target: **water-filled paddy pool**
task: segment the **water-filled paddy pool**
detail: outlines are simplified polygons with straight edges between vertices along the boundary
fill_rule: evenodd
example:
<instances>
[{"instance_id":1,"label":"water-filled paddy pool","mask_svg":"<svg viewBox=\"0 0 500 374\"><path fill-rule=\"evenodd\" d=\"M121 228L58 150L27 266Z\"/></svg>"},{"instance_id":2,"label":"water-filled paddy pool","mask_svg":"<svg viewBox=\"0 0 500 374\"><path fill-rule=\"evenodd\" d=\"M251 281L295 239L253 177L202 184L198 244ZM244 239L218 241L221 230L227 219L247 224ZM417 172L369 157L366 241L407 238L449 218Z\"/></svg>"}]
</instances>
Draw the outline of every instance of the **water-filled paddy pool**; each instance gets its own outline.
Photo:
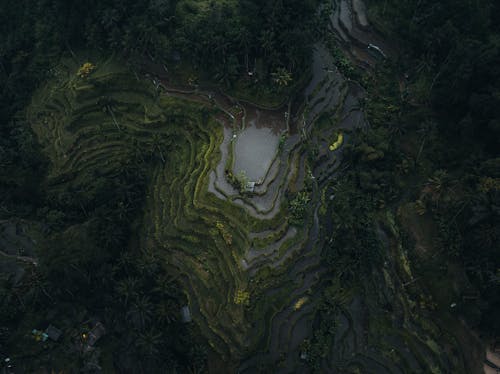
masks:
<instances>
[{"instance_id":1,"label":"water-filled paddy pool","mask_svg":"<svg viewBox=\"0 0 500 374\"><path fill-rule=\"evenodd\" d=\"M240 132L235 139L233 172L237 176L242 170L249 181L260 182L264 179L278 151L281 132L284 122L281 118L272 118L275 116L268 116L264 117L258 109L255 113L249 113L248 120L245 129Z\"/></svg>"}]
</instances>

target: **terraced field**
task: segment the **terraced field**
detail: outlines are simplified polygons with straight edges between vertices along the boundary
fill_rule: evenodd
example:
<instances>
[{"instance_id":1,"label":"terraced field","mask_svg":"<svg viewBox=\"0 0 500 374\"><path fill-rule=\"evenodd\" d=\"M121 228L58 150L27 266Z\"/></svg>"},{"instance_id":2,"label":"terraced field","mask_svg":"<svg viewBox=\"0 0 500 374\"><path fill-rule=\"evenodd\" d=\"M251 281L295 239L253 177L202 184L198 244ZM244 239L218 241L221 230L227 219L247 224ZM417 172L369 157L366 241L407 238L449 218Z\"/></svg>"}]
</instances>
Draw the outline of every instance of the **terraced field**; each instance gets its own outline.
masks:
<instances>
[{"instance_id":1,"label":"terraced field","mask_svg":"<svg viewBox=\"0 0 500 374\"><path fill-rule=\"evenodd\" d=\"M330 15L330 29L334 34L338 44L354 63L362 68L370 69L379 61L388 56L394 55L394 46L392 46L372 28L367 18L367 10L363 1L359 0L332 0L330 3L333 10Z\"/></svg>"},{"instance_id":2,"label":"terraced field","mask_svg":"<svg viewBox=\"0 0 500 374\"><path fill-rule=\"evenodd\" d=\"M57 69L55 78L35 96L28 112L28 117L51 163L48 188L56 193L63 185L76 191L84 187L93 176L112 177L131 166L131 160L154 154L159 162L150 162L150 178L143 221L142 245L145 249L160 252L166 267L181 280L194 319L208 342L223 360L237 363L255 351L272 352L271 362L286 342L296 351L308 330L314 303L313 288L319 284L321 269L318 253L314 249L314 240L309 239L311 229L317 237L318 225L317 218L313 219L313 208L301 227L290 225L288 208L282 202L286 194L304 189L306 163L299 134L287 138L263 182L253 194L240 193L227 182L224 171L225 159L232 134L242 126L232 121L223 105L191 96L186 98L166 92L148 81L139 79L112 60L95 63L97 68L84 78L75 75L80 63L67 61ZM245 365L251 372L256 364L249 361ZM302 298L303 307L295 309L296 302Z\"/></svg>"},{"instance_id":3,"label":"terraced field","mask_svg":"<svg viewBox=\"0 0 500 374\"><path fill-rule=\"evenodd\" d=\"M414 303L402 284L412 277L401 272L401 248L390 244L398 241L397 231L380 230L380 241L386 249L386 267L373 275L374 281L362 290L344 290L335 283L335 272L324 265L321 255L328 234L320 223L320 218L328 219L326 197L333 198L332 180L342 161L342 149L328 149L341 132L347 142L351 130L368 126L360 104L364 91L355 83L344 79L323 46L316 45L312 79L305 91L305 104L302 110L292 110L295 131L285 137L261 184L251 193L239 191L228 178L233 143L245 124L245 114L257 110L249 103L235 103L202 91L183 92L159 85L137 76L112 59L96 62L96 69L83 79L76 74L83 61L66 61L54 71L54 79L35 96L27 116L52 164L46 187L55 193L63 187L75 191L85 187L96 176L110 178L133 167L133 160L142 160L148 167L148 185L140 235L141 248L159 254L162 264L181 282L194 320L209 345L221 360L245 373L264 371L307 372L304 342L311 339L318 308L329 294L339 306L332 329L336 331L329 351L321 361L323 371L400 372L455 367L460 360L460 353L449 359L435 341L444 332L414 311ZM294 221L290 204L298 196L307 196L306 213L300 222ZM317 148L316 159L310 165L305 143ZM285 118L281 109L267 110L277 118ZM391 304L392 314L385 309Z\"/></svg>"}]
</instances>

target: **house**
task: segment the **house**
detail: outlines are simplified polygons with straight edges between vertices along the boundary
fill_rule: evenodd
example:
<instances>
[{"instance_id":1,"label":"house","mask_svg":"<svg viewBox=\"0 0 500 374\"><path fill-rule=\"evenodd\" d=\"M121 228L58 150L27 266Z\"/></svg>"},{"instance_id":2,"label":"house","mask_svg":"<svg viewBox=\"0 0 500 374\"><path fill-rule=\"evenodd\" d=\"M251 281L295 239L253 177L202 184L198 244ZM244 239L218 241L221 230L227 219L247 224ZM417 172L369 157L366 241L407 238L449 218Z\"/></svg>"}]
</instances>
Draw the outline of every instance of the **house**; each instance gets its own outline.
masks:
<instances>
[{"instance_id":1,"label":"house","mask_svg":"<svg viewBox=\"0 0 500 374\"><path fill-rule=\"evenodd\" d=\"M97 322L95 326L93 328L88 334L88 338L87 343L89 346L93 346L103 335L105 335L106 330L105 329L101 322Z\"/></svg>"},{"instance_id":2,"label":"house","mask_svg":"<svg viewBox=\"0 0 500 374\"><path fill-rule=\"evenodd\" d=\"M253 193L255 189L256 182L249 181L249 183L248 181L245 187L245 192Z\"/></svg>"},{"instance_id":3,"label":"house","mask_svg":"<svg viewBox=\"0 0 500 374\"><path fill-rule=\"evenodd\" d=\"M60 330L52 325L49 325L46 330L45 332L48 336L48 338L54 341L58 341L62 333L61 330Z\"/></svg>"}]
</instances>

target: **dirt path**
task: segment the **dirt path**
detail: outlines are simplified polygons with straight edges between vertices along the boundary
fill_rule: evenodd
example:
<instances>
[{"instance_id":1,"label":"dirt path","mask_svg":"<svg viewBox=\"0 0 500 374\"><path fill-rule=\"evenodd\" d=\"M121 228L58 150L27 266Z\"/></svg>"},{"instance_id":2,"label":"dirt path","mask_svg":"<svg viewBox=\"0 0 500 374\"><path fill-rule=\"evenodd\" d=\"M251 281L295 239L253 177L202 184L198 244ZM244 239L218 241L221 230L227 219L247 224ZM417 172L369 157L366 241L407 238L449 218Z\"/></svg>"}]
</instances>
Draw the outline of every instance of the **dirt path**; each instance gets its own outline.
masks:
<instances>
[{"instance_id":1,"label":"dirt path","mask_svg":"<svg viewBox=\"0 0 500 374\"><path fill-rule=\"evenodd\" d=\"M8 254L1 250L0 251L0 255L7 258L18 260L18 261L30 263L36 266L38 265L38 261L35 259L31 257L25 256L20 256L12 255Z\"/></svg>"}]
</instances>

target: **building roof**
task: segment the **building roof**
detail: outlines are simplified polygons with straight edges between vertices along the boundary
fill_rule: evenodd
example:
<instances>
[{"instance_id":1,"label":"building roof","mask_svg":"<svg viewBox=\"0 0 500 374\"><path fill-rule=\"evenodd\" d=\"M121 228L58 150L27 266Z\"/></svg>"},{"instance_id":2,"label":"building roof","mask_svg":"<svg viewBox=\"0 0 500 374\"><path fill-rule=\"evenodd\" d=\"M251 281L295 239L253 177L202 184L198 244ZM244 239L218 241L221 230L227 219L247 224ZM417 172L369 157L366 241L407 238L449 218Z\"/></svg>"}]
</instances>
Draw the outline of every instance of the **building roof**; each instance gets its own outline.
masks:
<instances>
[{"instance_id":1,"label":"building roof","mask_svg":"<svg viewBox=\"0 0 500 374\"><path fill-rule=\"evenodd\" d=\"M244 191L249 192L253 193L255 189L256 182L250 181L246 184L245 189L246 190Z\"/></svg>"},{"instance_id":2,"label":"building roof","mask_svg":"<svg viewBox=\"0 0 500 374\"><path fill-rule=\"evenodd\" d=\"M104 335L106 331L102 323L98 322L97 322L93 329L89 332L87 344L90 346L92 346Z\"/></svg>"},{"instance_id":3,"label":"building roof","mask_svg":"<svg viewBox=\"0 0 500 374\"><path fill-rule=\"evenodd\" d=\"M181 308L181 316L182 320L184 323L188 323L192 321L191 314L188 306L187 305Z\"/></svg>"},{"instance_id":4,"label":"building roof","mask_svg":"<svg viewBox=\"0 0 500 374\"><path fill-rule=\"evenodd\" d=\"M52 325L49 325L46 330L46 333L50 339L54 341L58 341L62 333L62 331Z\"/></svg>"}]
</instances>

